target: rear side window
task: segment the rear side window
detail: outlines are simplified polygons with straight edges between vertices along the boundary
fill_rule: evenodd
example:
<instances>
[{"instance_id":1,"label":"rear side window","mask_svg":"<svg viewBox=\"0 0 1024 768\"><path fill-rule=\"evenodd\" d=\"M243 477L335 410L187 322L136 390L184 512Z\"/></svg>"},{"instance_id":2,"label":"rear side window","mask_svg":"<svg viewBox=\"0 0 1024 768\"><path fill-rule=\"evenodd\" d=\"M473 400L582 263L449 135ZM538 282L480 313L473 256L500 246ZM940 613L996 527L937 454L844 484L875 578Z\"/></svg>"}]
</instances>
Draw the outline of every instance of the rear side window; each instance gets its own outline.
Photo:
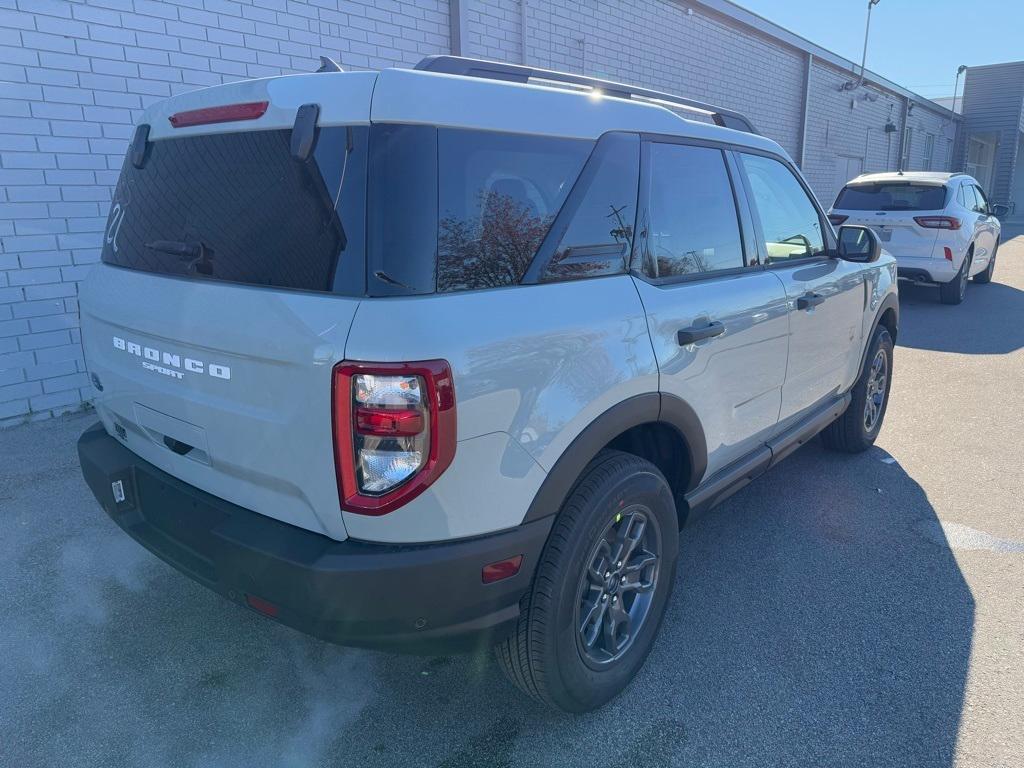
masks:
<instances>
[{"instance_id":1,"label":"rear side window","mask_svg":"<svg viewBox=\"0 0 1024 768\"><path fill-rule=\"evenodd\" d=\"M791 170L782 163L769 157L740 153L740 157L753 194L753 201L765 241L766 263L773 263L790 259L818 256L826 252L820 216L810 197Z\"/></svg>"},{"instance_id":2,"label":"rear side window","mask_svg":"<svg viewBox=\"0 0 1024 768\"><path fill-rule=\"evenodd\" d=\"M838 196L834 208L849 210L882 211L913 211L940 210L945 207L946 191L945 186L907 183L878 183L876 184L858 184L845 187Z\"/></svg>"},{"instance_id":3,"label":"rear side window","mask_svg":"<svg viewBox=\"0 0 1024 768\"><path fill-rule=\"evenodd\" d=\"M651 143L645 176L648 180L644 251L645 271L652 278L669 278L744 267L742 243L732 188L722 151L712 148L666 143Z\"/></svg>"},{"instance_id":4,"label":"rear side window","mask_svg":"<svg viewBox=\"0 0 1024 768\"><path fill-rule=\"evenodd\" d=\"M237 132L152 141L142 169L126 160L113 197L102 254L105 263L153 273L297 289L359 293L363 292L365 196L367 128L321 128L313 155L304 162L290 156L290 130Z\"/></svg>"},{"instance_id":5,"label":"rear side window","mask_svg":"<svg viewBox=\"0 0 1024 768\"><path fill-rule=\"evenodd\" d=\"M438 130L437 290L442 292L490 288L519 284L594 146L593 141L448 129Z\"/></svg>"}]
</instances>

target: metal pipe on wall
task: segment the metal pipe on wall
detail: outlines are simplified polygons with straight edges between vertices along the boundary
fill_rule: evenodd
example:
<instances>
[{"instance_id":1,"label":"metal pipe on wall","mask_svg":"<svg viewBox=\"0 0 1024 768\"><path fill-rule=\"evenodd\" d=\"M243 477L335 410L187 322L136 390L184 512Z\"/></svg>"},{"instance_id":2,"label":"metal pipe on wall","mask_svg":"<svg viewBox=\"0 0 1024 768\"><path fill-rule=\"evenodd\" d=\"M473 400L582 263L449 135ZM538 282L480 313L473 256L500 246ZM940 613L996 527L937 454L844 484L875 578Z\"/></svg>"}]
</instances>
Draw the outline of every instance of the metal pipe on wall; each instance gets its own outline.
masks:
<instances>
[{"instance_id":1,"label":"metal pipe on wall","mask_svg":"<svg viewBox=\"0 0 1024 768\"><path fill-rule=\"evenodd\" d=\"M528 64L528 41L527 0L520 0L521 45L521 62L524 66Z\"/></svg>"},{"instance_id":2,"label":"metal pipe on wall","mask_svg":"<svg viewBox=\"0 0 1024 768\"><path fill-rule=\"evenodd\" d=\"M802 119L799 140L799 160L798 164L801 171L805 170L806 149L807 141L807 128L809 112L811 77L814 60L813 54L808 53L806 59L806 66L803 95Z\"/></svg>"}]
</instances>

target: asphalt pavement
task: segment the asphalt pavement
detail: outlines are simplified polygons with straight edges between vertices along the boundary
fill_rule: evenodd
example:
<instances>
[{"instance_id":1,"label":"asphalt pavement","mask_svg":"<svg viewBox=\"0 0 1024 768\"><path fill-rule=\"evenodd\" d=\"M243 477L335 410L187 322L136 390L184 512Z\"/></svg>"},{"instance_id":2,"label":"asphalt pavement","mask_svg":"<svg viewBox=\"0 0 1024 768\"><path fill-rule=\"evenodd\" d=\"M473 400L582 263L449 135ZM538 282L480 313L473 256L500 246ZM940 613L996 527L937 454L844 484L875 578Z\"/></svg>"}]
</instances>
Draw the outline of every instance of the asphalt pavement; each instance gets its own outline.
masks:
<instances>
[{"instance_id":1,"label":"asphalt pavement","mask_svg":"<svg viewBox=\"0 0 1024 768\"><path fill-rule=\"evenodd\" d=\"M642 673L623 696L599 712L576 718L539 708L506 683L490 657L408 657L340 648L312 639L236 606L190 581L137 546L102 513L80 477L73 445L95 416L71 417L0 431L0 766L47 766L506 766L1024 766L1024 236L1002 246L994 283L970 286L963 306L942 306L934 288L904 287L891 402L877 447L857 457L829 453L816 441L684 530L676 588L659 640Z\"/></svg>"}]
</instances>

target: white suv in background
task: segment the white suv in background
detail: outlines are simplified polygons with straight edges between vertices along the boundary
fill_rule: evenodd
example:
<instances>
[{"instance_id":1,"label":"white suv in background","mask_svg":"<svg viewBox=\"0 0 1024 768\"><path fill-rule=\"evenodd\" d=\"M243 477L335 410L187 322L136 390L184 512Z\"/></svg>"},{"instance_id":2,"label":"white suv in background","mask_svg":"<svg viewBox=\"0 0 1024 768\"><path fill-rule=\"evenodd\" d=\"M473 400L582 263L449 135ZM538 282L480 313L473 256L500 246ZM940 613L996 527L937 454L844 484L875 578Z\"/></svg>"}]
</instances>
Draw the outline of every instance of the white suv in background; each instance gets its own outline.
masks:
<instances>
[{"instance_id":1,"label":"white suv in background","mask_svg":"<svg viewBox=\"0 0 1024 768\"><path fill-rule=\"evenodd\" d=\"M840 192L829 213L829 218L833 225L853 224L869 226L877 232L884 248L897 258L899 277L917 282L939 284L941 301L946 304L958 304L964 299L968 277L979 283L988 283L992 278L1000 236L1000 223L996 217L1005 206L990 204L977 181L969 175L931 172L887 172L861 175L849 182Z\"/></svg>"}]
</instances>

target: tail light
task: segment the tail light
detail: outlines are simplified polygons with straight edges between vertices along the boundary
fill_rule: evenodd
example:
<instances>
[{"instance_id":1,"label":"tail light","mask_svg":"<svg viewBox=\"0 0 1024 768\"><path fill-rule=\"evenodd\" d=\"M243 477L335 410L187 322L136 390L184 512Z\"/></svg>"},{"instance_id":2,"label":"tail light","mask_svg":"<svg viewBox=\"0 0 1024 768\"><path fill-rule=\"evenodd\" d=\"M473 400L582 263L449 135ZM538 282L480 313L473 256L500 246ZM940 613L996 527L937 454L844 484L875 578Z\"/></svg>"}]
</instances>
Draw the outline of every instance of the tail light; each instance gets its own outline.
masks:
<instances>
[{"instance_id":1,"label":"tail light","mask_svg":"<svg viewBox=\"0 0 1024 768\"><path fill-rule=\"evenodd\" d=\"M843 224L850 216L845 215L835 214L828 214L828 218L832 225L837 227Z\"/></svg>"},{"instance_id":2,"label":"tail light","mask_svg":"<svg viewBox=\"0 0 1024 768\"><path fill-rule=\"evenodd\" d=\"M341 508L347 511L369 515L383 515L410 501L432 484L452 462L456 448L456 413L453 380L449 364L442 360L412 363L340 363L333 371L333 405L335 458Z\"/></svg>"},{"instance_id":3,"label":"tail light","mask_svg":"<svg viewBox=\"0 0 1024 768\"><path fill-rule=\"evenodd\" d=\"M913 219L920 227L929 228L953 230L958 230L961 226L960 220L954 217L946 216L918 216Z\"/></svg>"},{"instance_id":4,"label":"tail light","mask_svg":"<svg viewBox=\"0 0 1024 768\"><path fill-rule=\"evenodd\" d=\"M953 260L953 256L951 248L945 245L944 250L944 258L952 263Z\"/></svg>"}]
</instances>

